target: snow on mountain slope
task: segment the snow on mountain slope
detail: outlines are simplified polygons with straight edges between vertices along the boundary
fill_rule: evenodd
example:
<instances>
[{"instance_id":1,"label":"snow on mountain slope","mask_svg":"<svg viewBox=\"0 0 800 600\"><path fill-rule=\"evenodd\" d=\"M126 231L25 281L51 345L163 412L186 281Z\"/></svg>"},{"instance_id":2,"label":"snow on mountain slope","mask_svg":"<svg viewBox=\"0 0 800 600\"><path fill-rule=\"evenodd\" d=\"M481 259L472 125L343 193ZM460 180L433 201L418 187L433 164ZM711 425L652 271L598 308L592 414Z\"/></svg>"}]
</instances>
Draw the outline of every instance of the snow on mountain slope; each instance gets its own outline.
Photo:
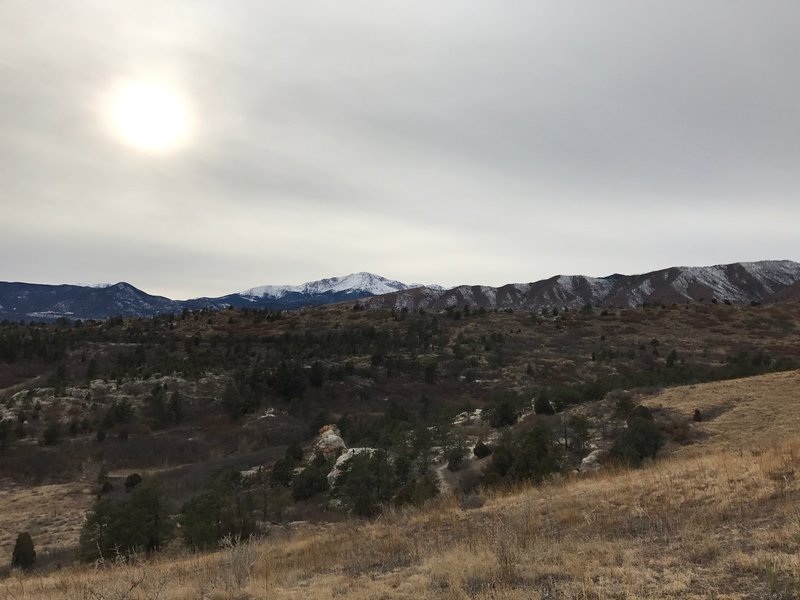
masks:
<instances>
[{"instance_id":1,"label":"snow on mountain slope","mask_svg":"<svg viewBox=\"0 0 800 600\"><path fill-rule=\"evenodd\" d=\"M282 286L268 285L252 288L239 294L244 297L261 298L265 297L280 298L289 293L294 293L314 295L329 293L348 292L362 292L372 295L377 295L399 291L421 286L413 284L409 285L366 272L360 272L344 276L328 278L316 281L308 282L298 285L288 285Z\"/></svg>"},{"instance_id":2,"label":"snow on mountain slope","mask_svg":"<svg viewBox=\"0 0 800 600\"><path fill-rule=\"evenodd\" d=\"M118 315L143 317L186 310L240 308L271 310L287 310L355 300L370 308L421 309L443 310L463 306L505 309L539 310L557 307L581 308L586 306L631 307L649 304L724 301L735 303L784 301L800 298L800 262L771 260L699 267L674 267L637 275L616 274L605 277L557 276L535 282L510 284L499 287L474 285L451 288L407 284L365 272L289 286L263 286L217 298L199 298L181 301L150 295L126 283L91 286L29 284L16 282L0 282L0 319L22 320L26 319L53 320L59 318L102 319Z\"/></svg>"},{"instance_id":3,"label":"snow on mountain slope","mask_svg":"<svg viewBox=\"0 0 800 600\"><path fill-rule=\"evenodd\" d=\"M649 303L666 304L713 300L740 303L770 301L771 297L800 280L800 263L786 260L777 262L773 260L701 267L674 267L637 275L616 274L600 278L577 275L557 276L527 284L511 284L497 288L481 286L462 286L435 293L400 291L384 296L373 297L366 301L367 306L375 308L404 308L442 310L452 306L480 306L491 309L518 308L533 310L556 307L580 308L586 306L633 307Z\"/></svg>"}]
</instances>

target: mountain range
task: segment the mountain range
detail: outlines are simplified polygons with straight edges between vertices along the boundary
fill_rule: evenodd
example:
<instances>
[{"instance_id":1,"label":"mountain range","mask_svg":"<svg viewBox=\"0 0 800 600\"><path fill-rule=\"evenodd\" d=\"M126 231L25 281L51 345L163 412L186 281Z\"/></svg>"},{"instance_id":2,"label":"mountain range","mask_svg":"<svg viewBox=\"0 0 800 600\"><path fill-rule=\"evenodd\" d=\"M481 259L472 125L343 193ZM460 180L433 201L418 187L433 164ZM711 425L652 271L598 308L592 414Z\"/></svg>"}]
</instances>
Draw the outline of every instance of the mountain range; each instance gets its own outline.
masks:
<instances>
[{"instance_id":1,"label":"mountain range","mask_svg":"<svg viewBox=\"0 0 800 600\"><path fill-rule=\"evenodd\" d=\"M328 278L296 285L277 286L273 285L266 285L216 298L198 298L182 302L183 307L194 309L205 308L218 309L230 307L243 308L254 308L274 310L286 310L358 299L421 287L421 284L407 284L365 272L360 272L345 276ZM433 285L428 288L442 291L442 287Z\"/></svg>"},{"instance_id":2,"label":"mountain range","mask_svg":"<svg viewBox=\"0 0 800 600\"><path fill-rule=\"evenodd\" d=\"M633 307L645 304L665 304L710 301L737 303L784 301L800 299L800 263L787 260L775 261L742 262L704 267L673 267L638 275L613 274L606 277L570 276L560 275L536 282L508 284L501 287L473 286L460 286L445 290L419 288L401 291L370 298L365 304L368 308L444 310L449 307L471 306L492 309L514 309L537 310L554 307L581 308L588 305L599 307Z\"/></svg>"},{"instance_id":3,"label":"mountain range","mask_svg":"<svg viewBox=\"0 0 800 600\"><path fill-rule=\"evenodd\" d=\"M284 310L360 299L367 308L440 310L461 306L534 310L555 307L581 308L587 305L605 307L631 307L649 303L683 303L691 301L723 301L739 303L800 300L800 263L782 260L777 261L744 262L704 267L673 267L638 275L613 274L606 277L570 276L560 275L535 282L510 284L499 287L463 285L448 289L434 285L407 284L365 272L288 286L266 285L219 297L206 297L180 301L149 294L125 282L102 286L50 285L0 281L0 319L50 321L60 318L81 319L104 319L114 316L141 317L199 309L248 308Z\"/></svg>"},{"instance_id":4,"label":"mountain range","mask_svg":"<svg viewBox=\"0 0 800 600\"><path fill-rule=\"evenodd\" d=\"M50 285L0 281L0 319L18 320L51 321L59 318L82 319L106 319L114 316L143 317L166 313L177 313L185 310L240 308L252 308L274 310L287 310L359 299L422 286L418 284L406 284L366 272L360 272L341 277L328 278L295 286L291 285L283 286L267 285L219 297L205 297L186 300L173 300L165 297L151 295L125 282L109 285ZM434 285L425 289L439 290L443 289Z\"/></svg>"}]
</instances>

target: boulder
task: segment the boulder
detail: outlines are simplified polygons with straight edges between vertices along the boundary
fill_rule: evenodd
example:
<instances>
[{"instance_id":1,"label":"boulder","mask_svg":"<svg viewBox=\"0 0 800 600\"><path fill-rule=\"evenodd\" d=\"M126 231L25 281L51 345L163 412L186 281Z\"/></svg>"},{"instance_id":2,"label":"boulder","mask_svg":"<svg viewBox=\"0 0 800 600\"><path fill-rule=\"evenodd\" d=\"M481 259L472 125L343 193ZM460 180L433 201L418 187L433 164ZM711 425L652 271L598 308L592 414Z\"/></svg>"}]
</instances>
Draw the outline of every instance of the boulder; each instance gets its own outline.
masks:
<instances>
[{"instance_id":1,"label":"boulder","mask_svg":"<svg viewBox=\"0 0 800 600\"><path fill-rule=\"evenodd\" d=\"M588 455L582 459L580 466L579 471L584 472L596 471L601 468L609 453L607 449L595 449Z\"/></svg>"},{"instance_id":2,"label":"boulder","mask_svg":"<svg viewBox=\"0 0 800 600\"><path fill-rule=\"evenodd\" d=\"M478 408L471 412L464 412L460 413L454 418L453 422L453 426L466 425L474 423L478 423L481 421L482 413L482 409Z\"/></svg>"},{"instance_id":3,"label":"boulder","mask_svg":"<svg viewBox=\"0 0 800 600\"><path fill-rule=\"evenodd\" d=\"M320 452L326 460L332 458L339 452L347 449L346 445L340 434L338 427L332 424L323 426L320 430L317 441L315 442L313 456Z\"/></svg>"}]
</instances>

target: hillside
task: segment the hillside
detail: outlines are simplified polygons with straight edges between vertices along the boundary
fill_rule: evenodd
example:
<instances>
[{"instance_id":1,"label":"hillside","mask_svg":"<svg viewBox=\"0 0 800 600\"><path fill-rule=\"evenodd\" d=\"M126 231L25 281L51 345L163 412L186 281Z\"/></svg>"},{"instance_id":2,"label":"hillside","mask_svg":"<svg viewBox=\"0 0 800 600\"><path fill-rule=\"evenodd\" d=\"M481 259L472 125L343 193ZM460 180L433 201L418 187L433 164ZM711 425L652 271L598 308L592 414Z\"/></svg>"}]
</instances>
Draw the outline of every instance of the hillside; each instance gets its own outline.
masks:
<instances>
[{"instance_id":1,"label":"hillside","mask_svg":"<svg viewBox=\"0 0 800 600\"><path fill-rule=\"evenodd\" d=\"M271 540L309 538L323 549L322 531L361 536L358 515L377 517L375 528L399 515L433 524L435 512L415 512L417 507L432 506L448 515L483 514L455 506L503 506L504 487L520 488L579 468L590 451L607 452L625 435L627 414L637 402L651 406L666 445L658 455L682 460L759 439L752 433L763 425L766 439L798 422L786 394L794 388L800 348L800 305L793 303L747 306L709 303L617 309L552 310L543 312L452 309L440 313L366 310L360 302L289 313L250 310L196 311L147 319L111 319L101 322L38 324L0 323L0 533L0 556L9 556L18 531L29 530L36 544L39 572L94 558L80 538L86 518L99 506L114 507L139 497L124 485L133 474L160 483L169 519L183 520L199 498L210 498L231 515L224 531L255 531ZM342 449L368 448L356 474L344 467L344 484L328 480ZM161 553L181 557L188 546L183 527ZM333 451L320 456L321 431L335 431ZM447 553L454 548L438 536L467 525L443 521L446 530L433 536ZM418 560L432 561L437 554L420 538ZM490 446L491 456L476 458L478 442ZM757 409L765 393L772 420ZM696 407L706 418L698 425L688 420ZM375 472L389 477L375 489ZM216 548L216 537L198 547ZM362 564L355 573L370 572L372 567Z\"/></svg>"},{"instance_id":2,"label":"hillside","mask_svg":"<svg viewBox=\"0 0 800 600\"><path fill-rule=\"evenodd\" d=\"M247 468L269 459L294 439L309 442L320 426L350 418L350 444L372 445L381 439L379 418L394 404L407 413L404 427L412 427L416 419L449 419L466 408L487 408L506 398L521 409L536 395L546 393L557 409L600 399L614 390L724 379L790 368L800 359L800 306L792 303L752 307L700 304L685 307L572 311L543 315L522 312L452 311L436 315L355 310L340 306L286 314L232 311L197 313L177 317L45 326L0 325L0 412L13 425L10 447L0 452L0 476L22 481L60 483L86 472L87 459L108 463L110 468L147 469L166 462L172 465L209 460L214 456L240 456ZM180 423L174 423L164 404L175 393L181 399ZM60 446L40 445L49 425L58 425ZM101 461L97 456L96 434L101 428L108 436ZM274 417L258 418L272 408Z\"/></svg>"},{"instance_id":3,"label":"hillside","mask_svg":"<svg viewBox=\"0 0 800 600\"><path fill-rule=\"evenodd\" d=\"M12 598L67 599L90 597L169 598L412 598L657 598L794 598L800 579L797 557L800 535L797 508L800 497L796 460L800 444L782 419L800 422L799 371L675 388L651 397L646 402L685 414L698 405L710 413L723 402L728 410L692 426L704 434L700 452L674 454L638 470L607 470L595 475L563 477L539 486L485 495L480 503L466 504L450 496L422 508L389 512L375 522L353 522L324 526L298 525L273 530L268 539L203 556L176 554L156 560L96 570L70 568L44 577L15 575L1 582L0 589ZM760 429L764 437L741 436L753 428ZM756 401L761 410L751 410Z\"/></svg>"},{"instance_id":4,"label":"hillside","mask_svg":"<svg viewBox=\"0 0 800 600\"><path fill-rule=\"evenodd\" d=\"M130 316L149 316L157 314L181 311L181 306L176 302L164 297L150 295L124 282L105 286L49 285L0 282L0 320L31 321L53 321L59 318L78 319L106 319L117 315Z\"/></svg>"}]
</instances>

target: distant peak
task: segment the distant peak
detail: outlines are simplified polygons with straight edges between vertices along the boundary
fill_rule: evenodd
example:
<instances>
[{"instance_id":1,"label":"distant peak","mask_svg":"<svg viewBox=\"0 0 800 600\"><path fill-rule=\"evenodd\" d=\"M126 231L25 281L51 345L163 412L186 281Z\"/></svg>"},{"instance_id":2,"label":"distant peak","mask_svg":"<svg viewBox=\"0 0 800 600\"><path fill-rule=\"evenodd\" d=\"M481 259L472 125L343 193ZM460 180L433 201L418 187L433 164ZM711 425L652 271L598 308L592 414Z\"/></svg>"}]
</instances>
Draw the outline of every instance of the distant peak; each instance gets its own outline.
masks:
<instances>
[{"instance_id":1,"label":"distant peak","mask_svg":"<svg viewBox=\"0 0 800 600\"><path fill-rule=\"evenodd\" d=\"M104 289L113 287L120 284L106 283L76 283L74 284L70 284L75 286L80 287L98 289Z\"/></svg>"},{"instance_id":2,"label":"distant peak","mask_svg":"<svg viewBox=\"0 0 800 600\"><path fill-rule=\"evenodd\" d=\"M253 288L240 293L242 296L259 298L266 296L279 298L289 293L296 293L313 295L342 292L357 292L376 295L409 289L418 286L407 284L365 271L361 271L342 276L338 276L312 281L297 285L266 285Z\"/></svg>"}]
</instances>

